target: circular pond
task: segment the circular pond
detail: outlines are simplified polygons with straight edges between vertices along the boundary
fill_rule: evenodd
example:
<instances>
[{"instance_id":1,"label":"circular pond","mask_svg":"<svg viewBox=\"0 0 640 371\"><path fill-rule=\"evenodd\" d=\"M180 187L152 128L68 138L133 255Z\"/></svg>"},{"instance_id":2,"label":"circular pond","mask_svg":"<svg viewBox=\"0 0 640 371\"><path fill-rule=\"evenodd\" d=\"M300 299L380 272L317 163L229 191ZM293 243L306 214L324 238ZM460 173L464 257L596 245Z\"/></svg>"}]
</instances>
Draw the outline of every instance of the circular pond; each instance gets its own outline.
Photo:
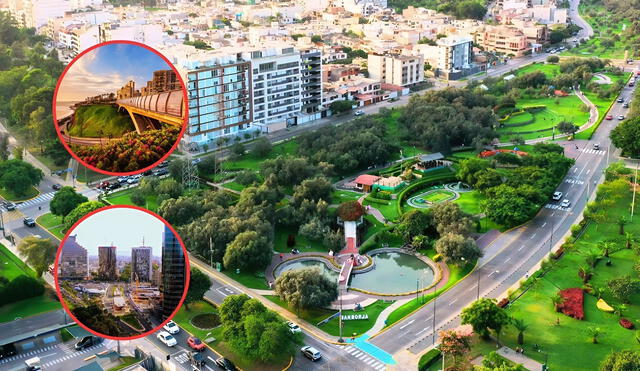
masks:
<instances>
[{"instance_id":1,"label":"circular pond","mask_svg":"<svg viewBox=\"0 0 640 371\"><path fill-rule=\"evenodd\" d=\"M312 267L316 267L320 268L321 273L329 277L329 278L337 280L338 276L338 273L328 268L326 264L322 262L317 260L313 260L297 259L296 261L284 264L278 267L274 273L274 276L277 277L284 272L292 270Z\"/></svg>"},{"instance_id":2,"label":"circular pond","mask_svg":"<svg viewBox=\"0 0 640 371\"><path fill-rule=\"evenodd\" d=\"M420 288L428 287L434 280L434 271L428 264L414 256L406 254L394 252L374 254L372 257L375 263L375 268L369 272L353 275L350 287L361 289L369 292L383 294L398 294L415 291L418 279Z\"/></svg>"}]
</instances>

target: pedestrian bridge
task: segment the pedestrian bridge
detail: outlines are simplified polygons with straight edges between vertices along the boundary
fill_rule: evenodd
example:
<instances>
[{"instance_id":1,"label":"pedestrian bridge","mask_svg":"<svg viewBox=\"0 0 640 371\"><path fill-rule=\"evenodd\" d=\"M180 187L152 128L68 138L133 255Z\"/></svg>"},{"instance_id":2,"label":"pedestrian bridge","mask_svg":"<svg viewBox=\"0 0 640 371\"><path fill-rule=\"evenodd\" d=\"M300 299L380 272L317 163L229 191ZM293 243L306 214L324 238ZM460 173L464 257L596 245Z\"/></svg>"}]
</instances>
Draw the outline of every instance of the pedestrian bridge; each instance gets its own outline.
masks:
<instances>
[{"instance_id":1,"label":"pedestrian bridge","mask_svg":"<svg viewBox=\"0 0 640 371\"><path fill-rule=\"evenodd\" d=\"M184 95L182 90L174 90L160 93L115 100L118 107L126 110L129 114L133 122L138 133L142 133L148 130L154 130L161 128L161 123L165 123L178 126L182 126L184 122L185 112L185 108Z\"/></svg>"}]
</instances>

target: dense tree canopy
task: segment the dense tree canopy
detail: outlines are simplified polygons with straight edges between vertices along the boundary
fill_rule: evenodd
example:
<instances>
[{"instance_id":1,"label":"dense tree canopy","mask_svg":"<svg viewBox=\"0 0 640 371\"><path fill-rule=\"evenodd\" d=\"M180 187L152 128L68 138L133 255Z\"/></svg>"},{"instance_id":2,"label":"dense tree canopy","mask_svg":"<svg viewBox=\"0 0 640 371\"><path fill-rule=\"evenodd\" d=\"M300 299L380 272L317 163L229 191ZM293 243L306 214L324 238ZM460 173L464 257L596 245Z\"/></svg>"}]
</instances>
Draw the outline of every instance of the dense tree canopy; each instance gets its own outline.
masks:
<instances>
[{"instance_id":1,"label":"dense tree canopy","mask_svg":"<svg viewBox=\"0 0 640 371\"><path fill-rule=\"evenodd\" d=\"M37 185L42 179L44 175L41 170L26 162L18 159L13 159L0 162L0 188L6 189L19 196L24 195L29 191L30 187Z\"/></svg>"},{"instance_id":2,"label":"dense tree canopy","mask_svg":"<svg viewBox=\"0 0 640 371\"><path fill-rule=\"evenodd\" d=\"M631 350L619 350L617 351L613 351L604 359L600 365L600 371L621 371L640 370L640 355L637 351Z\"/></svg>"},{"instance_id":3,"label":"dense tree canopy","mask_svg":"<svg viewBox=\"0 0 640 371\"><path fill-rule=\"evenodd\" d=\"M184 301L184 305L188 310L188 305L194 302L198 301L202 299L206 291L208 291L211 286L211 279L199 269L192 267L190 270L190 275L188 291Z\"/></svg>"},{"instance_id":4,"label":"dense tree canopy","mask_svg":"<svg viewBox=\"0 0 640 371\"><path fill-rule=\"evenodd\" d=\"M488 337L490 329L498 333L510 322L510 318L506 312L496 304L495 299L482 298L472 303L470 306L463 309L461 314L462 324L472 324L474 331L484 337Z\"/></svg>"},{"instance_id":5,"label":"dense tree canopy","mask_svg":"<svg viewBox=\"0 0 640 371\"><path fill-rule=\"evenodd\" d=\"M624 121L616 126L610 133L610 137L614 145L622 150L625 155L637 158L640 157L640 117L636 117Z\"/></svg>"},{"instance_id":6,"label":"dense tree canopy","mask_svg":"<svg viewBox=\"0 0 640 371\"><path fill-rule=\"evenodd\" d=\"M64 231L68 231L74 224L84 216L88 214L93 211L97 210L105 206L104 204L98 201L87 201L79 205L66 215L63 220L64 222Z\"/></svg>"},{"instance_id":7,"label":"dense tree canopy","mask_svg":"<svg viewBox=\"0 0 640 371\"><path fill-rule=\"evenodd\" d=\"M73 188L69 186L65 186L56 192L50 203L50 210L52 214L64 217L68 214L80 204L88 201L87 197L83 195L76 192Z\"/></svg>"},{"instance_id":8,"label":"dense tree canopy","mask_svg":"<svg viewBox=\"0 0 640 371\"><path fill-rule=\"evenodd\" d=\"M333 301L337 299L338 293L337 282L330 278L320 272L319 268L309 268L290 270L283 273L276 279L275 286L276 294L293 308L297 310L315 308L323 308L329 306Z\"/></svg>"},{"instance_id":9,"label":"dense tree canopy","mask_svg":"<svg viewBox=\"0 0 640 371\"><path fill-rule=\"evenodd\" d=\"M35 270L38 277L42 275L54 262L55 257L58 246L49 239L40 238L35 236L28 236L23 239L18 246L19 253L24 257L26 262Z\"/></svg>"}]
</instances>

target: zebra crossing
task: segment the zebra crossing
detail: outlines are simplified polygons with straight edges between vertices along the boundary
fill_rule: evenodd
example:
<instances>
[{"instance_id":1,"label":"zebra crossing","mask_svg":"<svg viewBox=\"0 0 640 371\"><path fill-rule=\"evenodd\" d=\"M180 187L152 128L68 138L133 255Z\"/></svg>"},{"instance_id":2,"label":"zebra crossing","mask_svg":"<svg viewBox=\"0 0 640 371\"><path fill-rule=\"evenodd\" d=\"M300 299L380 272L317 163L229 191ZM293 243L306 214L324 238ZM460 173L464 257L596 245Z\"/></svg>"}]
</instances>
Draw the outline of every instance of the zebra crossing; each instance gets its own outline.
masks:
<instances>
[{"instance_id":1,"label":"zebra crossing","mask_svg":"<svg viewBox=\"0 0 640 371\"><path fill-rule=\"evenodd\" d=\"M184 352L183 352L176 356L172 356L172 359L179 363L180 364L182 364L188 361L189 361L188 355Z\"/></svg>"},{"instance_id":2,"label":"zebra crossing","mask_svg":"<svg viewBox=\"0 0 640 371\"><path fill-rule=\"evenodd\" d=\"M355 346L351 346L339 345L338 347L357 359L365 365L365 366L377 371L381 371L385 369L386 365Z\"/></svg>"},{"instance_id":3,"label":"zebra crossing","mask_svg":"<svg viewBox=\"0 0 640 371\"><path fill-rule=\"evenodd\" d=\"M570 208L566 208L561 206L557 204L546 204L544 207L548 209L556 210L569 211L570 211Z\"/></svg>"},{"instance_id":4,"label":"zebra crossing","mask_svg":"<svg viewBox=\"0 0 640 371\"><path fill-rule=\"evenodd\" d=\"M21 209L25 208L29 206L35 205L50 201L54 196L56 192L49 192L40 195L32 199L22 202L17 203L16 201L15 205L16 209ZM0 206L3 212L7 212L8 211L5 206Z\"/></svg>"},{"instance_id":5,"label":"zebra crossing","mask_svg":"<svg viewBox=\"0 0 640 371\"><path fill-rule=\"evenodd\" d=\"M53 345L45 347L39 349L19 354L9 357L1 359L0 360L0 365L12 362L18 360L32 357L33 356L58 348L58 345Z\"/></svg>"},{"instance_id":6,"label":"zebra crossing","mask_svg":"<svg viewBox=\"0 0 640 371\"><path fill-rule=\"evenodd\" d=\"M601 150L603 149L598 150L585 148L580 148L579 151L584 153L587 154L595 154L603 156L606 154L606 150Z\"/></svg>"},{"instance_id":7,"label":"zebra crossing","mask_svg":"<svg viewBox=\"0 0 640 371\"><path fill-rule=\"evenodd\" d=\"M62 347L65 354L63 357L50 361L46 363L42 364L42 368L45 369L52 366L66 361L70 359L86 353L94 352L99 349L103 347L103 344L98 344L82 350L78 351L72 348L66 347Z\"/></svg>"},{"instance_id":8,"label":"zebra crossing","mask_svg":"<svg viewBox=\"0 0 640 371\"><path fill-rule=\"evenodd\" d=\"M583 185L585 182L581 180L570 178L568 178L564 180L564 182L570 184Z\"/></svg>"}]
</instances>

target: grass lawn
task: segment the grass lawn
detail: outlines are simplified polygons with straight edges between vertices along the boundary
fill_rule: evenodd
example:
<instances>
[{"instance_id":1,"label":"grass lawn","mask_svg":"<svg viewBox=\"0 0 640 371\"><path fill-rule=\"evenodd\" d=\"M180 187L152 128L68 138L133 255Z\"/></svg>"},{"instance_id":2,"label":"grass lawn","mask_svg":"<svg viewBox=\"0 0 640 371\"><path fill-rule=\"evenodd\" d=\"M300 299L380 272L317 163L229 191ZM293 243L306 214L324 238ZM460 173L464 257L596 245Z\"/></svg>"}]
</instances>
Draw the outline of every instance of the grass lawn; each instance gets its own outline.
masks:
<instances>
[{"instance_id":1,"label":"grass lawn","mask_svg":"<svg viewBox=\"0 0 640 371\"><path fill-rule=\"evenodd\" d=\"M97 105L83 106L78 107L75 112L75 123L69 130L69 134L73 136L98 138L101 137L120 137L124 134L135 130L135 127L129 115L124 112L119 112L116 106L101 104L95 104Z\"/></svg>"},{"instance_id":2,"label":"grass lawn","mask_svg":"<svg viewBox=\"0 0 640 371\"><path fill-rule=\"evenodd\" d=\"M362 204L365 206L370 205L374 208L378 209L387 220L390 221L396 220L399 216L398 211L396 205L398 200L388 200L388 204L375 203L368 201L370 200L365 199Z\"/></svg>"},{"instance_id":3,"label":"grass lawn","mask_svg":"<svg viewBox=\"0 0 640 371\"><path fill-rule=\"evenodd\" d=\"M259 274L248 272L241 271L240 273L236 273L236 271L228 270L223 270L222 273L245 286L254 289L261 289L268 290L269 288L266 280L262 271Z\"/></svg>"},{"instance_id":4,"label":"grass lawn","mask_svg":"<svg viewBox=\"0 0 640 371\"><path fill-rule=\"evenodd\" d=\"M496 343L492 341L487 341L476 335L473 335L471 339L471 350L466 354L466 358L470 361L480 356L486 356L492 352L497 351ZM440 356L439 361L437 361L425 370L432 371L438 371L442 369L442 359ZM454 366L453 357L446 357L445 360L445 369ZM515 366L515 363L503 357L498 356L507 362L505 363L510 366Z\"/></svg>"},{"instance_id":5,"label":"grass lawn","mask_svg":"<svg viewBox=\"0 0 640 371\"><path fill-rule=\"evenodd\" d=\"M298 248L302 252L328 252L327 248L323 246L321 241L310 240L305 237L298 234L296 228L281 225L277 225L275 229L274 242L274 250L279 252L286 253L291 252L291 247L286 246L289 234L293 234L295 237L295 243L294 247Z\"/></svg>"},{"instance_id":6,"label":"grass lawn","mask_svg":"<svg viewBox=\"0 0 640 371\"><path fill-rule=\"evenodd\" d=\"M351 336L354 334L361 335L373 327L378 316L385 308L393 303L393 301L388 301L378 300L361 311L344 310L343 315L362 314L368 314L369 320L351 320L343 322L343 336ZM306 321L314 325L325 319L338 311L329 309L320 309L304 310L299 313L289 308L287 303L283 301L277 296L267 295L266 298L295 314ZM329 321L329 322L318 327L329 334L335 336L340 336L339 325L339 319L336 317Z\"/></svg>"},{"instance_id":7,"label":"grass lawn","mask_svg":"<svg viewBox=\"0 0 640 371\"><path fill-rule=\"evenodd\" d=\"M577 272L579 266L585 265L585 252L595 248L600 241L617 241L616 246L622 249L610 255L612 266L607 266L604 260L599 262L593 272L593 277L590 282L595 287L606 288L608 280L630 274L636 277L632 272L637 256L633 250L624 249L624 243L618 233L617 219L622 216L628 216L632 192L628 191L609 209L605 222L590 224L573 249L567 252L542 279L537 280L527 292L508 308L510 316L524 319L530 325L525 334L525 354L543 363L545 356L548 352L550 368L560 370L578 370L593 369L613 349L626 349L635 344L634 331L625 329L618 324L619 317L613 314L602 312L596 308L596 297L585 293L584 300L585 320L577 320L555 312L550 299L560 289L584 286ZM629 298L630 303L623 312L623 316L635 322L640 318L640 294L636 293ZM587 331L588 327L597 327L605 331L596 344L591 344ZM517 334L512 327L508 327L501 338L510 346L514 347ZM636 217L633 222L625 226L625 231L632 233L636 236L640 236L640 218ZM606 290L603 299L609 304L615 306L621 303ZM538 353L532 350L532 344L540 344L544 353ZM560 326L555 325L556 318L560 318Z\"/></svg>"},{"instance_id":8,"label":"grass lawn","mask_svg":"<svg viewBox=\"0 0 640 371\"><path fill-rule=\"evenodd\" d=\"M0 196L5 199L9 201L23 201L31 199L39 195L40 192L35 187L31 186L22 194L17 194L9 190L0 188Z\"/></svg>"},{"instance_id":9,"label":"grass lawn","mask_svg":"<svg viewBox=\"0 0 640 371\"><path fill-rule=\"evenodd\" d=\"M285 355L279 360L269 365L249 360L230 349L228 345L222 340L222 328L221 326L208 330L202 330L195 327L190 323L191 319L199 314L208 313L217 313L217 308L213 305L205 301L199 301L189 305L189 310L183 305L173 319L182 329L199 338L203 341L207 338L214 337L216 340L208 344L219 353L233 361L239 367L246 370L254 369L267 370L282 370L289 362L289 357Z\"/></svg>"},{"instance_id":10,"label":"grass lawn","mask_svg":"<svg viewBox=\"0 0 640 371\"><path fill-rule=\"evenodd\" d=\"M457 283L461 279L471 272L475 264L469 264L464 267L459 267L451 265L449 267L450 273L450 277L446 285L439 289L434 294L432 289L421 296L406 303L394 310L387 318L387 326L388 326L400 320L442 293Z\"/></svg>"},{"instance_id":11,"label":"grass lawn","mask_svg":"<svg viewBox=\"0 0 640 371\"><path fill-rule=\"evenodd\" d=\"M238 169L243 170L247 169L256 170L256 171L260 169L260 163L267 159L272 159L281 155L283 156L295 154L297 147L297 142L294 140L290 140L285 142L279 143L273 146L271 152L265 158L259 158L253 155L251 152L241 156L236 160L225 160L221 166L225 169Z\"/></svg>"},{"instance_id":12,"label":"grass lawn","mask_svg":"<svg viewBox=\"0 0 640 371\"><path fill-rule=\"evenodd\" d=\"M478 191L472 191L470 192L463 192L459 193L460 197L453 202L459 205L462 210L463 211L469 214L474 215L481 213L480 206L480 202L487 198Z\"/></svg>"},{"instance_id":13,"label":"grass lawn","mask_svg":"<svg viewBox=\"0 0 640 371\"><path fill-rule=\"evenodd\" d=\"M135 205L130 198L132 193L135 188L129 189L112 193L106 197L106 200L112 204L123 205ZM157 199L157 195L151 195L146 197L146 203L145 207L150 210L155 212L158 208Z\"/></svg>"},{"instance_id":14,"label":"grass lawn","mask_svg":"<svg viewBox=\"0 0 640 371\"><path fill-rule=\"evenodd\" d=\"M64 237L62 217L57 216L50 213L46 213L38 217L35 221L55 236L60 239Z\"/></svg>"},{"instance_id":15,"label":"grass lawn","mask_svg":"<svg viewBox=\"0 0 640 371\"><path fill-rule=\"evenodd\" d=\"M614 102L617 96L613 95L609 98L600 98L597 94L590 91L583 91L584 95L597 107L598 113L598 119L597 123L586 130L582 132L576 134L575 139L590 139L593 134L600 124L606 115L613 102ZM624 77L626 80L631 73L625 73Z\"/></svg>"},{"instance_id":16,"label":"grass lawn","mask_svg":"<svg viewBox=\"0 0 640 371\"><path fill-rule=\"evenodd\" d=\"M0 276L7 278L9 281L21 275L27 275L33 277L36 275L34 271L23 262L20 258L15 255L8 249L4 245L0 244Z\"/></svg>"},{"instance_id":17,"label":"grass lawn","mask_svg":"<svg viewBox=\"0 0 640 371\"><path fill-rule=\"evenodd\" d=\"M537 71L543 72L548 78L552 78L561 72L558 64L553 64L533 63L535 64L530 64L517 70L515 74L519 76Z\"/></svg>"},{"instance_id":18,"label":"grass lawn","mask_svg":"<svg viewBox=\"0 0 640 371\"><path fill-rule=\"evenodd\" d=\"M422 198L428 201L436 203L449 199L455 196L454 192L449 191L445 190L437 190L435 191L430 193L422 196Z\"/></svg>"},{"instance_id":19,"label":"grass lawn","mask_svg":"<svg viewBox=\"0 0 640 371\"><path fill-rule=\"evenodd\" d=\"M349 201L354 201L358 200L362 195L363 197L363 193L350 191L340 190L334 190L331 195L331 199L333 204L338 204Z\"/></svg>"},{"instance_id":20,"label":"grass lawn","mask_svg":"<svg viewBox=\"0 0 640 371\"><path fill-rule=\"evenodd\" d=\"M224 183L222 187L235 191L241 192L245 187L245 186L241 184L234 181L226 183Z\"/></svg>"},{"instance_id":21,"label":"grass lawn","mask_svg":"<svg viewBox=\"0 0 640 371\"><path fill-rule=\"evenodd\" d=\"M42 313L48 312L62 308L61 304L50 295L49 296L46 291L44 295L43 295L0 306L0 323L12 321L18 318L23 318Z\"/></svg>"},{"instance_id":22,"label":"grass lawn","mask_svg":"<svg viewBox=\"0 0 640 371\"><path fill-rule=\"evenodd\" d=\"M362 241L366 241L369 238L383 229L384 229L384 224L377 220L373 215L367 214L363 217L370 223L370 225L367 229L364 236L363 235Z\"/></svg>"}]
</instances>

